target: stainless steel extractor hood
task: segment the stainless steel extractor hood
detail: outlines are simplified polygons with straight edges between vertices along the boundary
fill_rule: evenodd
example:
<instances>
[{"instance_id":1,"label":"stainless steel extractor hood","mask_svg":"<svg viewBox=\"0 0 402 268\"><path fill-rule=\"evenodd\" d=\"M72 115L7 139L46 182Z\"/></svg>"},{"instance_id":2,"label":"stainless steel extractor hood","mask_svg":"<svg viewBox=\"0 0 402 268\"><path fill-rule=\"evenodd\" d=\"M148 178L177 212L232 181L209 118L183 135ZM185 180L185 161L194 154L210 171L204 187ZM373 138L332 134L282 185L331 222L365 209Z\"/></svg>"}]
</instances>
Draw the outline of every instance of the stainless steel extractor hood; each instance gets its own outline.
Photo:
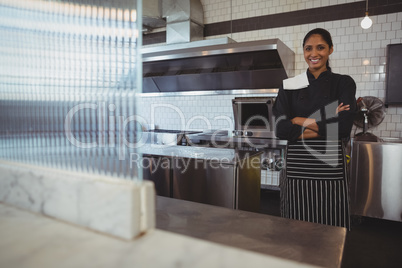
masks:
<instances>
[{"instance_id":1,"label":"stainless steel extractor hood","mask_svg":"<svg viewBox=\"0 0 402 268\"><path fill-rule=\"evenodd\" d=\"M278 39L265 40L237 43L228 42L223 44L207 44L215 40L207 40L191 42L181 46L174 45L146 48L142 49L143 57L143 92L159 94L174 93L197 94L224 94L229 92L240 93L276 93L283 80L293 75L295 58L294 53L282 42Z\"/></svg>"}]
</instances>

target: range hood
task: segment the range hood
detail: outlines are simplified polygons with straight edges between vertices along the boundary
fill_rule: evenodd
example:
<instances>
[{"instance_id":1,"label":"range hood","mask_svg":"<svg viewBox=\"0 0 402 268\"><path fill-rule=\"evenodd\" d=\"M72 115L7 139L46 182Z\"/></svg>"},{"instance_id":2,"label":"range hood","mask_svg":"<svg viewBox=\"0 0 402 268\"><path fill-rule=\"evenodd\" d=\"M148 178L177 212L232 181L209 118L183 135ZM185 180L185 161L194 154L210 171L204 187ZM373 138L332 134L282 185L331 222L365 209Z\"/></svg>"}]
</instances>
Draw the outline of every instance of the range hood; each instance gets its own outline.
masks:
<instances>
[{"instance_id":1,"label":"range hood","mask_svg":"<svg viewBox=\"0 0 402 268\"><path fill-rule=\"evenodd\" d=\"M143 93L161 94L168 93L212 94L242 93L265 93L272 92L276 93L283 80L293 75L294 69L295 55L280 39L274 39L236 43L231 38L196 41L187 43L146 48L142 49L143 59Z\"/></svg>"}]
</instances>

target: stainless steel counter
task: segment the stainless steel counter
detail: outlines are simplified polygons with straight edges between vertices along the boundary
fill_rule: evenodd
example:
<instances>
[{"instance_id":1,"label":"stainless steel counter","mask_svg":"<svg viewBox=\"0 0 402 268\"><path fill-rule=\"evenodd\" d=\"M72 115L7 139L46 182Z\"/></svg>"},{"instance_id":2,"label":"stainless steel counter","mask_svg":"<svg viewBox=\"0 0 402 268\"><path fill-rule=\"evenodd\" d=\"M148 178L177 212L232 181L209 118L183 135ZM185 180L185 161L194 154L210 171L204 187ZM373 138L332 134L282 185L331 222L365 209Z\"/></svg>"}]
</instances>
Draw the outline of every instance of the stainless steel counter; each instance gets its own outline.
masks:
<instances>
[{"instance_id":1,"label":"stainless steel counter","mask_svg":"<svg viewBox=\"0 0 402 268\"><path fill-rule=\"evenodd\" d=\"M228 131L211 131L208 132L193 134L186 135L189 144L197 145L201 143L205 142L214 147L221 146L226 144L228 148L229 147L241 147L242 144L246 144L250 147L261 148L269 148L286 147L288 141L284 140L280 140L273 137L268 139L267 138L247 137L239 137L228 135Z\"/></svg>"},{"instance_id":2,"label":"stainless steel counter","mask_svg":"<svg viewBox=\"0 0 402 268\"><path fill-rule=\"evenodd\" d=\"M384 142L353 141L352 144L350 187L351 205L351 213L357 215L379 218L397 221L402 221L402 141L395 139L384 139Z\"/></svg>"},{"instance_id":3,"label":"stainless steel counter","mask_svg":"<svg viewBox=\"0 0 402 268\"><path fill-rule=\"evenodd\" d=\"M157 228L168 231L247 250L323 267L340 267L343 253L346 234L346 228L324 225L288 219L255 213L224 208L169 198L163 197L157 197L156 204Z\"/></svg>"},{"instance_id":4,"label":"stainless steel counter","mask_svg":"<svg viewBox=\"0 0 402 268\"><path fill-rule=\"evenodd\" d=\"M236 162L244 160L246 158L252 157L261 153L259 152L236 150L237 149L215 148L197 147L189 146L177 146L175 145L171 146L152 144L145 144L138 149L142 154L147 155L160 156L174 158L191 158L203 160L214 161L227 164L235 164Z\"/></svg>"}]
</instances>

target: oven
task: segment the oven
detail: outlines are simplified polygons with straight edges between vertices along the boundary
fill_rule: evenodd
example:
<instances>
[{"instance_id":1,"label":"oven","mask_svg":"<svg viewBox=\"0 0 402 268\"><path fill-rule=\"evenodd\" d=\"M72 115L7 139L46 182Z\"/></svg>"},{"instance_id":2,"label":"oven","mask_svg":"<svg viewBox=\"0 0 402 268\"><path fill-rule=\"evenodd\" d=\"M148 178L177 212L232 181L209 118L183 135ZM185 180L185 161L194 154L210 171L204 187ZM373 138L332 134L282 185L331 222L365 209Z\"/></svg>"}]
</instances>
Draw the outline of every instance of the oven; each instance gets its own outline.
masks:
<instances>
[{"instance_id":1,"label":"oven","mask_svg":"<svg viewBox=\"0 0 402 268\"><path fill-rule=\"evenodd\" d=\"M275 97L235 97L232 101L234 124L233 138L236 142L237 146L244 150L253 150L262 151L261 162L261 184L262 188L273 189L278 189L279 185L279 174L283 167L284 163L284 155L286 142L277 140L275 134L275 119L272 112L273 105L275 101Z\"/></svg>"},{"instance_id":2,"label":"oven","mask_svg":"<svg viewBox=\"0 0 402 268\"><path fill-rule=\"evenodd\" d=\"M263 138L267 139L271 138L275 138L274 128L274 124L275 120L273 116L272 109L275 98L269 97L237 97L232 100L233 113L234 117L234 128L233 135L237 137L244 137Z\"/></svg>"}]
</instances>

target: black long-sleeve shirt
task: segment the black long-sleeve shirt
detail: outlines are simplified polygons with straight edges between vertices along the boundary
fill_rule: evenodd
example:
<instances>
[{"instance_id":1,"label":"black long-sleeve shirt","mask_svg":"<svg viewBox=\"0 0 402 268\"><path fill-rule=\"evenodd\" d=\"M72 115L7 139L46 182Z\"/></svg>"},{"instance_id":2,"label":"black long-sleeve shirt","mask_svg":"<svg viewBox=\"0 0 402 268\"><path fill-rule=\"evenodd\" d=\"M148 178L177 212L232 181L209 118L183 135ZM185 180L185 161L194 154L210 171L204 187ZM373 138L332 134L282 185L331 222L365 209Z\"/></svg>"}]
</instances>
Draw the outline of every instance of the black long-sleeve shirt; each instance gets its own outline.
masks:
<instances>
[{"instance_id":1,"label":"black long-sleeve shirt","mask_svg":"<svg viewBox=\"0 0 402 268\"><path fill-rule=\"evenodd\" d=\"M348 138L352 129L353 121L357 108L355 96L356 90L356 85L353 79L349 76L332 73L330 69L320 74L317 80L307 69L307 74L309 82L309 86L305 88L297 90L285 90L281 86L273 108L273 112L276 119L275 133L278 138L293 141L297 140L304 130L302 126L292 124L291 119L297 117L315 118L319 129L318 134L323 138L341 139ZM344 105L350 104L350 110L335 114L336 108L341 102Z\"/></svg>"}]
</instances>

